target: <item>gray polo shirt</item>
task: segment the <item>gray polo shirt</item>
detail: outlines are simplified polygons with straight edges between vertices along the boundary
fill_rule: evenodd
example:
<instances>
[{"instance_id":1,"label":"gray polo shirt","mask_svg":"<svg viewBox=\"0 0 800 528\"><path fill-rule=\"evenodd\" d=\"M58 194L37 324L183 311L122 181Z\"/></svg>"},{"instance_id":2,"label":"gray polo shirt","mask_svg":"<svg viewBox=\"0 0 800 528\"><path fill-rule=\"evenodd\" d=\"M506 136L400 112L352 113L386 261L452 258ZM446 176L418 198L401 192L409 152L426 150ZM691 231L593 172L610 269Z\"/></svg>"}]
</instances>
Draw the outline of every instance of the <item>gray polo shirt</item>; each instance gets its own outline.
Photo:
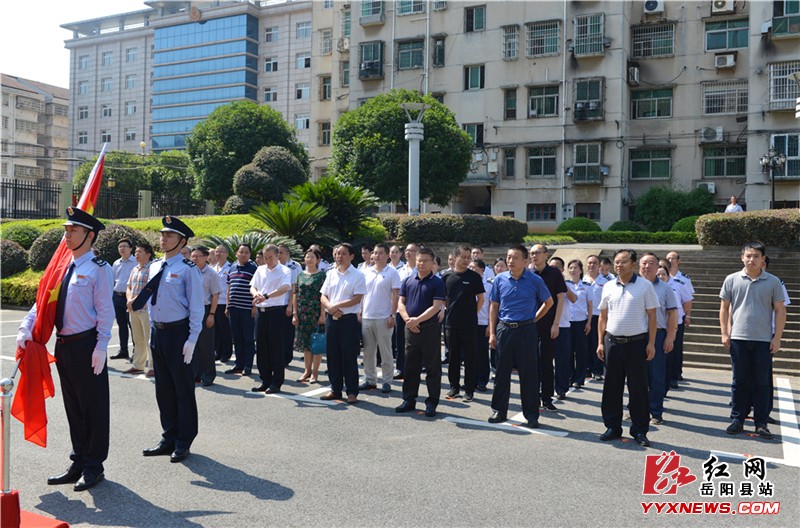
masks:
<instances>
[{"instance_id":1,"label":"gray polo shirt","mask_svg":"<svg viewBox=\"0 0 800 528\"><path fill-rule=\"evenodd\" d=\"M778 278L764 270L756 279L749 278L744 270L728 275L724 281L719 295L721 299L730 301L731 307L731 339L749 341L770 342L772 338L772 317L775 302L785 302L782 286Z\"/></svg>"}]
</instances>

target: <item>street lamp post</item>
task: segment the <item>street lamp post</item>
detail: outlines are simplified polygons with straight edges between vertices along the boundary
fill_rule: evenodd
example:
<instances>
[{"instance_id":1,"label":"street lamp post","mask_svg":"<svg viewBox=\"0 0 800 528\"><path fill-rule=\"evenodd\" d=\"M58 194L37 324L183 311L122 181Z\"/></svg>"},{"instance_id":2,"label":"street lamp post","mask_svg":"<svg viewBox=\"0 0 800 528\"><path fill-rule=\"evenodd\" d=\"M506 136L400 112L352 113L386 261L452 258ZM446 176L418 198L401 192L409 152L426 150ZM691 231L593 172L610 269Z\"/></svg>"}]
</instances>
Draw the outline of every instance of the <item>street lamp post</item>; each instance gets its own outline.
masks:
<instances>
[{"instance_id":1,"label":"street lamp post","mask_svg":"<svg viewBox=\"0 0 800 528\"><path fill-rule=\"evenodd\" d=\"M424 139L424 126L422 122L424 111L429 108L429 105L422 103L401 103L400 106L406 113L409 122L405 124L405 138L409 143L408 188L408 214L414 216L420 214L419 175L420 142ZM412 117L411 112L416 111L416 118Z\"/></svg>"},{"instance_id":2,"label":"street lamp post","mask_svg":"<svg viewBox=\"0 0 800 528\"><path fill-rule=\"evenodd\" d=\"M782 167L786 161L786 155L782 153L778 153L774 147L770 147L768 154L763 155L760 160L760 163L764 169L769 171L771 183L771 200L770 209L775 209L775 181L774 170Z\"/></svg>"}]
</instances>

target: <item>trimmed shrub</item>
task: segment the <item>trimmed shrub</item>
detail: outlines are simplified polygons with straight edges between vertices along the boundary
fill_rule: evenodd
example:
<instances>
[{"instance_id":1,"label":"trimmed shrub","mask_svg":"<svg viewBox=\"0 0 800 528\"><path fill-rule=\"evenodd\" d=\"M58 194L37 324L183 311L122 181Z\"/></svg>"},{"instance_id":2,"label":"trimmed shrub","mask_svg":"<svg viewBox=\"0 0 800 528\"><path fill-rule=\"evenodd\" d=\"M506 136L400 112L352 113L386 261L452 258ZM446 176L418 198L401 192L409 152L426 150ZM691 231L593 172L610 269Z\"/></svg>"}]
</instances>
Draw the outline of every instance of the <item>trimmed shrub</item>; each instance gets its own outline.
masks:
<instances>
[{"instance_id":1,"label":"trimmed shrub","mask_svg":"<svg viewBox=\"0 0 800 528\"><path fill-rule=\"evenodd\" d=\"M222 215L229 215L248 214L253 206L260 202L250 198L243 198L237 195L231 195L226 201L221 211Z\"/></svg>"},{"instance_id":2,"label":"trimmed shrub","mask_svg":"<svg viewBox=\"0 0 800 528\"><path fill-rule=\"evenodd\" d=\"M454 215L429 214L425 215L413 216L394 215L397 219L397 231L395 239L407 242L416 242L421 243L465 241L474 244L488 245L521 242L527 233L527 224L513 218L483 215Z\"/></svg>"},{"instance_id":3,"label":"trimmed shrub","mask_svg":"<svg viewBox=\"0 0 800 528\"><path fill-rule=\"evenodd\" d=\"M393 240L397 239L397 234L400 220L401 216L393 214L387 214L378 214L377 218L386 230L387 232L387 240Z\"/></svg>"},{"instance_id":4,"label":"trimmed shrub","mask_svg":"<svg viewBox=\"0 0 800 528\"><path fill-rule=\"evenodd\" d=\"M94 249L98 257L111 264L120 257L117 249L119 240L123 238L128 238L132 241L134 246L140 241L145 241L147 240L142 233L129 227L118 224L106 224L106 228L100 232L94 245ZM159 248L157 243L154 249Z\"/></svg>"},{"instance_id":5,"label":"trimmed shrub","mask_svg":"<svg viewBox=\"0 0 800 528\"><path fill-rule=\"evenodd\" d=\"M556 229L556 233L569 232L601 232L602 230L598 223L583 217L573 217L575 218L568 219L562 222Z\"/></svg>"},{"instance_id":6,"label":"trimmed shrub","mask_svg":"<svg viewBox=\"0 0 800 528\"><path fill-rule=\"evenodd\" d=\"M607 231L605 232L565 232L560 234L569 236L582 243L598 243L641 244L655 243L656 244L698 244L697 237L694 233L670 232L651 232L639 231L635 232L625 231L619 231L613 232Z\"/></svg>"},{"instance_id":7,"label":"trimmed shrub","mask_svg":"<svg viewBox=\"0 0 800 528\"><path fill-rule=\"evenodd\" d=\"M39 271L44 270L52 258L64 234L64 227L47 230L38 237L31 246L28 256L28 262L31 269L35 271Z\"/></svg>"},{"instance_id":8,"label":"trimmed shrub","mask_svg":"<svg viewBox=\"0 0 800 528\"><path fill-rule=\"evenodd\" d=\"M689 216L681 219L674 223L670 231L677 232L695 232L695 226L697 219L700 217L696 215L694 216Z\"/></svg>"},{"instance_id":9,"label":"trimmed shrub","mask_svg":"<svg viewBox=\"0 0 800 528\"><path fill-rule=\"evenodd\" d=\"M705 246L740 246L748 241L759 240L767 246L793 248L800 247L800 209L782 209L739 213L733 214L719 213L700 216L695 224L699 243Z\"/></svg>"},{"instance_id":10,"label":"trimmed shrub","mask_svg":"<svg viewBox=\"0 0 800 528\"><path fill-rule=\"evenodd\" d=\"M10 277L4 278L0 282L0 303L5 306L15 306L30 307L35 303L38 286L43 274L41 271L36 272L29 269Z\"/></svg>"},{"instance_id":11,"label":"trimmed shrub","mask_svg":"<svg viewBox=\"0 0 800 528\"><path fill-rule=\"evenodd\" d=\"M0 243L0 278L4 278L15 274L27 268L27 255L25 249L17 242L10 240L2 240Z\"/></svg>"},{"instance_id":12,"label":"trimmed shrub","mask_svg":"<svg viewBox=\"0 0 800 528\"><path fill-rule=\"evenodd\" d=\"M635 200L635 207L634 220L644 225L651 231L666 231L679 219L689 216L715 212L714 196L704 188L698 187L688 192L677 191L666 187L653 187Z\"/></svg>"},{"instance_id":13,"label":"trimmed shrub","mask_svg":"<svg viewBox=\"0 0 800 528\"><path fill-rule=\"evenodd\" d=\"M607 231L614 232L627 231L631 232L642 231L642 227L638 223L628 220L621 220L611 224L607 230Z\"/></svg>"},{"instance_id":14,"label":"trimmed shrub","mask_svg":"<svg viewBox=\"0 0 800 528\"><path fill-rule=\"evenodd\" d=\"M271 177L257 167L254 163L250 163L237 170L233 178L233 190L235 195L247 199L268 201L280 199L281 193L275 190L276 182L273 182Z\"/></svg>"},{"instance_id":15,"label":"trimmed shrub","mask_svg":"<svg viewBox=\"0 0 800 528\"><path fill-rule=\"evenodd\" d=\"M36 239L42 234L43 230L28 224L16 224L2 230L2 237L4 240L8 240L16 242L24 249L28 250Z\"/></svg>"},{"instance_id":16,"label":"trimmed shrub","mask_svg":"<svg viewBox=\"0 0 800 528\"><path fill-rule=\"evenodd\" d=\"M365 221L358 230L354 233L353 240L349 241L355 246L359 246L367 244L373 246L378 243L388 240L388 236L387 231L378 219L372 218Z\"/></svg>"},{"instance_id":17,"label":"trimmed shrub","mask_svg":"<svg viewBox=\"0 0 800 528\"><path fill-rule=\"evenodd\" d=\"M301 162L286 148L279 146L268 146L260 149L253 158L253 165L273 179L280 182L286 189L290 189L307 181L308 181L308 176Z\"/></svg>"}]
</instances>

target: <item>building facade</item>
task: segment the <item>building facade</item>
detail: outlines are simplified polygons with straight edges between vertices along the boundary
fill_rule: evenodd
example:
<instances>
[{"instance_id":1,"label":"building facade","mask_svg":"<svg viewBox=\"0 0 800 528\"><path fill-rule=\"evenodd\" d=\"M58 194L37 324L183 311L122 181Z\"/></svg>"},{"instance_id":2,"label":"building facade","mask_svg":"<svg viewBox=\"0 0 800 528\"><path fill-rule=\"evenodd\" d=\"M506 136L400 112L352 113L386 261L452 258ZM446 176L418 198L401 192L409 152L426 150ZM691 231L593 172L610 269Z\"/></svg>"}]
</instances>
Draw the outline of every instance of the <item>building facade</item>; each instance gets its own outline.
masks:
<instances>
[{"instance_id":1,"label":"building facade","mask_svg":"<svg viewBox=\"0 0 800 528\"><path fill-rule=\"evenodd\" d=\"M180 146L188 130L216 106L235 99L253 99L279 110L309 149L313 178L326 174L337 116L394 87L429 93L451 109L474 142L471 169L450 208L422 206L427 211L477 212L511 216L527 221L532 229L550 229L569 216L589 217L605 226L632 215L635 199L655 185L689 190L701 185L711 191L720 207L734 195L750 210L770 208L774 186L776 207L800 205L800 127L792 112L800 90L787 75L800 71L800 9L795 1L562 1L520 2L326 0L315 2L146 2L147 10L62 26L74 32L66 47L72 50L72 101L70 145L78 155L96 152L103 140L110 138L112 148L135 150L142 139L155 150ZM772 180L759 161L771 147L788 159ZM130 48L141 49L127 69ZM135 118L127 119L129 104L133 102Z\"/></svg>"},{"instance_id":2,"label":"building facade","mask_svg":"<svg viewBox=\"0 0 800 528\"><path fill-rule=\"evenodd\" d=\"M8 75L2 73L2 109L0 113L2 117L2 177L36 181L40 180L67 181L68 171L66 157L68 145L68 116L69 90L36 81Z\"/></svg>"}]
</instances>

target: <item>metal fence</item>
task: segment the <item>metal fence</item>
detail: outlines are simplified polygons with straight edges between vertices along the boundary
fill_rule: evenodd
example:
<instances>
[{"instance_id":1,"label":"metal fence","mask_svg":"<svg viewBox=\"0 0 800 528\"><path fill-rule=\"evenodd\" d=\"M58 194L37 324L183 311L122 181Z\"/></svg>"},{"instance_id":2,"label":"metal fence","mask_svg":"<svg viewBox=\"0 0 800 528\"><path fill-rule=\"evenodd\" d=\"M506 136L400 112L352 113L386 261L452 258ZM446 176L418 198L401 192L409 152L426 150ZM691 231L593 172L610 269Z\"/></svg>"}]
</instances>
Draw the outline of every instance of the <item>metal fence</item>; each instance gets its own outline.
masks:
<instances>
[{"instance_id":1,"label":"metal fence","mask_svg":"<svg viewBox=\"0 0 800 528\"><path fill-rule=\"evenodd\" d=\"M134 218L138 217L139 205L142 197L137 193L132 193L118 192L111 189L101 189L98 198L95 209L95 215L101 218L111 219L128 218Z\"/></svg>"},{"instance_id":2,"label":"metal fence","mask_svg":"<svg viewBox=\"0 0 800 528\"><path fill-rule=\"evenodd\" d=\"M61 186L57 183L46 181L36 181L13 179L1 179L0 184L0 214L1 218L26 219L42 219L60 216L58 208Z\"/></svg>"},{"instance_id":3,"label":"metal fence","mask_svg":"<svg viewBox=\"0 0 800 528\"><path fill-rule=\"evenodd\" d=\"M178 216L185 215L201 215L205 214L205 202L201 200L193 200L187 197L182 197L163 195L153 195L151 216L155 216L174 215Z\"/></svg>"}]
</instances>

